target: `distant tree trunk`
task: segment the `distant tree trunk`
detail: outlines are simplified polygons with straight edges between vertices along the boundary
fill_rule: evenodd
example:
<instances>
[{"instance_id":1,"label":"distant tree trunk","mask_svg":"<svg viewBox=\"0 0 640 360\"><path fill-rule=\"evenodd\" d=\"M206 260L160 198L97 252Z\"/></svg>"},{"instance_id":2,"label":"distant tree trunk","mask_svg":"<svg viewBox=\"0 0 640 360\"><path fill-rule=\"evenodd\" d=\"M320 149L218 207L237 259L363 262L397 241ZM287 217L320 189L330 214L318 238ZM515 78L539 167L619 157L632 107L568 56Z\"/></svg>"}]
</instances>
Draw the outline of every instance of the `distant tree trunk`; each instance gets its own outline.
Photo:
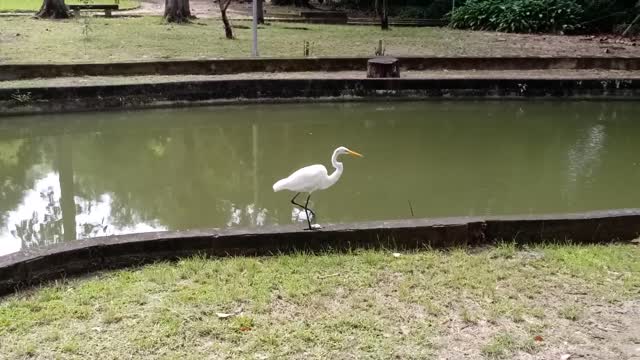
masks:
<instances>
[{"instance_id":1,"label":"distant tree trunk","mask_svg":"<svg viewBox=\"0 0 640 360\"><path fill-rule=\"evenodd\" d=\"M44 0L42 5L40 9L35 16L39 18L61 19L70 17L69 10L64 1L65 0Z\"/></svg>"},{"instance_id":2,"label":"distant tree trunk","mask_svg":"<svg viewBox=\"0 0 640 360\"><path fill-rule=\"evenodd\" d=\"M389 29L388 16L388 11L387 0L382 0L381 22L381 29L383 30L387 30Z\"/></svg>"},{"instance_id":3,"label":"distant tree trunk","mask_svg":"<svg viewBox=\"0 0 640 360\"><path fill-rule=\"evenodd\" d=\"M228 39L233 39L234 37L232 28L226 13L227 9L231 2L231 0L219 0L218 2L220 9L226 37Z\"/></svg>"},{"instance_id":4,"label":"distant tree trunk","mask_svg":"<svg viewBox=\"0 0 640 360\"><path fill-rule=\"evenodd\" d=\"M263 1L265 0L252 0L254 1L258 1L257 4L257 8L258 18L257 20L258 24L264 24L264 8Z\"/></svg>"},{"instance_id":5,"label":"distant tree trunk","mask_svg":"<svg viewBox=\"0 0 640 360\"><path fill-rule=\"evenodd\" d=\"M192 17L190 10L189 0L165 0L165 8L164 17L167 22L171 22L180 23L188 22Z\"/></svg>"}]
</instances>

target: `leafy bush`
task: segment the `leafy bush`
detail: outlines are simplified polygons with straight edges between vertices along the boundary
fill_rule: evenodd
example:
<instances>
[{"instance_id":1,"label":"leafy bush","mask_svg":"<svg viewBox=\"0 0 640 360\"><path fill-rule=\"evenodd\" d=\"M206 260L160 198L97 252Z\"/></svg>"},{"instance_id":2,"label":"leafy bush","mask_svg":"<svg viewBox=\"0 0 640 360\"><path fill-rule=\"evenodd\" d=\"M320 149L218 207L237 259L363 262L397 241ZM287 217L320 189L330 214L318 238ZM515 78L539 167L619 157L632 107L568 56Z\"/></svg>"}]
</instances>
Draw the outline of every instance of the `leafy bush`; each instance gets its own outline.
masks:
<instances>
[{"instance_id":1,"label":"leafy bush","mask_svg":"<svg viewBox=\"0 0 640 360\"><path fill-rule=\"evenodd\" d=\"M578 28L583 12L582 7L574 0L470 0L454 11L451 20L451 26L458 28L464 28L478 30L492 30L510 32L532 33L547 32L565 32L572 31Z\"/></svg>"}]
</instances>

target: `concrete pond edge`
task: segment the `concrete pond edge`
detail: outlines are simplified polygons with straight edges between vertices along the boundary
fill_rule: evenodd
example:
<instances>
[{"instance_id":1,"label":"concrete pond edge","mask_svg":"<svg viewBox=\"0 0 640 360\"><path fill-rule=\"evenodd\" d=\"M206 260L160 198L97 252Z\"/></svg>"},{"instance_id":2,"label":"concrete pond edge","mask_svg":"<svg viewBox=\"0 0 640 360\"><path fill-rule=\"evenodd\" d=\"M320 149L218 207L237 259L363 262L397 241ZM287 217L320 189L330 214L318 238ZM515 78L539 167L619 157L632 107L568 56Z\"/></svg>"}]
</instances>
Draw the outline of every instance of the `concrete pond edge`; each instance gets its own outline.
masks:
<instances>
[{"instance_id":1,"label":"concrete pond edge","mask_svg":"<svg viewBox=\"0 0 640 360\"><path fill-rule=\"evenodd\" d=\"M61 243L46 247L23 251L0 257L0 295L9 294L19 289L44 282L106 269L114 269L140 265L157 261L173 260L198 254L213 256L262 256L295 252L342 251L361 248L395 249L400 250L490 245L500 241L514 242L519 245L547 242L570 242L574 244L625 242L636 240L640 234L640 209L621 209L571 214L495 217L467 217L428 219L412 219L344 224L327 224L321 231L302 231L302 225L269 226L251 229L218 229L158 232L111 236Z\"/></svg>"},{"instance_id":2,"label":"concrete pond edge","mask_svg":"<svg viewBox=\"0 0 640 360\"><path fill-rule=\"evenodd\" d=\"M0 88L0 116L63 112L153 108L245 103L340 101L358 101L374 99L379 101L396 100L447 99L540 99L640 100L640 79L464 79L431 78L427 79L358 79L249 79L188 81L136 84L18 88Z\"/></svg>"},{"instance_id":3,"label":"concrete pond edge","mask_svg":"<svg viewBox=\"0 0 640 360\"><path fill-rule=\"evenodd\" d=\"M218 75L255 72L275 73L280 72L349 71L366 71L367 61L373 57L310 57L288 58L239 58L217 59L134 61L96 63L48 63L0 64L0 81L63 77L102 76L186 75ZM576 70L594 69L605 70L640 70L640 57L620 57L610 56L606 57L532 56L516 56L480 57L462 56L454 57L420 56L398 56L401 70L538 70L553 69Z\"/></svg>"}]
</instances>

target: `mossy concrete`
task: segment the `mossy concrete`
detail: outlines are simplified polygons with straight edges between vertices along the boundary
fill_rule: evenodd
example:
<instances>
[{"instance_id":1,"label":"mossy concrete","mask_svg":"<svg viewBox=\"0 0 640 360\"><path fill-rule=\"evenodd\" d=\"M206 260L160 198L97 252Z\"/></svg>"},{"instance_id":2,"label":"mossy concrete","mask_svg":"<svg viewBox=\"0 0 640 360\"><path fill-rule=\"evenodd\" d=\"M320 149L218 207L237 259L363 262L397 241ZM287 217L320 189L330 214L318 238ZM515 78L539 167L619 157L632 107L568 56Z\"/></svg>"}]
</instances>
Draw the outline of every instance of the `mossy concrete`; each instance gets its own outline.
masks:
<instances>
[{"instance_id":1,"label":"mossy concrete","mask_svg":"<svg viewBox=\"0 0 640 360\"><path fill-rule=\"evenodd\" d=\"M328 101L428 99L522 99L536 98L595 99L640 99L640 80L633 79L446 79L431 78L427 79L373 79L361 78L327 79L312 78L308 79L274 79L216 80L137 84L18 88L0 88L0 116L7 115L76 111L85 111L223 104L247 102L277 102Z\"/></svg>"},{"instance_id":2,"label":"mossy concrete","mask_svg":"<svg viewBox=\"0 0 640 360\"><path fill-rule=\"evenodd\" d=\"M206 230L161 232L111 236L61 243L48 247L27 250L0 258L0 294L6 294L22 286L59 278L103 269L131 266L160 260L175 259L196 254L205 254L215 256L240 255L249 256L266 255L299 251L340 251L359 248L387 248L400 249L439 248L486 245L499 241L512 241L518 244L527 244L549 241L570 241L574 243L602 243L635 240L640 233L640 209L621 210L557 215L491 218L469 217L433 219L417 219L329 225L318 231L305 231L299 226L279 226L250 229L216 229Z\"/></svg>"},{"instance_id":3,"label":"mossy concrete","mask_svg":"<svg viewBox=\"0 0 640 360\"><path fill-rule=\"evenodd\" d=\"M310 57L308 58L265 58L185 60L143 61L111 63L45 64L0 64L0 81L11 80L73 76L118 76L149 75L214 75L253 72L285 72L366 70L368 57ZM515 70L560 69L572 70L579 69L625 70L640 70L640 58L636 57L398 57L402 70Z\"/></svg>"}]
</instances>

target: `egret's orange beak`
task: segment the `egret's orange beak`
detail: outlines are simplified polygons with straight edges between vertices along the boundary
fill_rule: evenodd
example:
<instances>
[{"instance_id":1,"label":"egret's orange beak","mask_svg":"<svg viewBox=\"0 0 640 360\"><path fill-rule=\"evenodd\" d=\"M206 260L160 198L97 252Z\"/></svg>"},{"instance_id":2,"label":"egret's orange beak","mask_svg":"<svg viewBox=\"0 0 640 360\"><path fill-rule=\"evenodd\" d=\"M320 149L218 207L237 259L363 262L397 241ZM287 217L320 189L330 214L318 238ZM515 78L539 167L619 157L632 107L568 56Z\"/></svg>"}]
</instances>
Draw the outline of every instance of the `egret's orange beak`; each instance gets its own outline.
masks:
<instances>
[{"instance_id":1,"label":"egret's orange beak","mask_svg":"<svg viewBox=\"0 0 640 360\"><path fill-rule=\"evenodd\" d=\"M359 157L362 157L360 158L364 157L363 155L357 152L351 150L347 150L349 154Z\"/></svg>"}]
</instances>

